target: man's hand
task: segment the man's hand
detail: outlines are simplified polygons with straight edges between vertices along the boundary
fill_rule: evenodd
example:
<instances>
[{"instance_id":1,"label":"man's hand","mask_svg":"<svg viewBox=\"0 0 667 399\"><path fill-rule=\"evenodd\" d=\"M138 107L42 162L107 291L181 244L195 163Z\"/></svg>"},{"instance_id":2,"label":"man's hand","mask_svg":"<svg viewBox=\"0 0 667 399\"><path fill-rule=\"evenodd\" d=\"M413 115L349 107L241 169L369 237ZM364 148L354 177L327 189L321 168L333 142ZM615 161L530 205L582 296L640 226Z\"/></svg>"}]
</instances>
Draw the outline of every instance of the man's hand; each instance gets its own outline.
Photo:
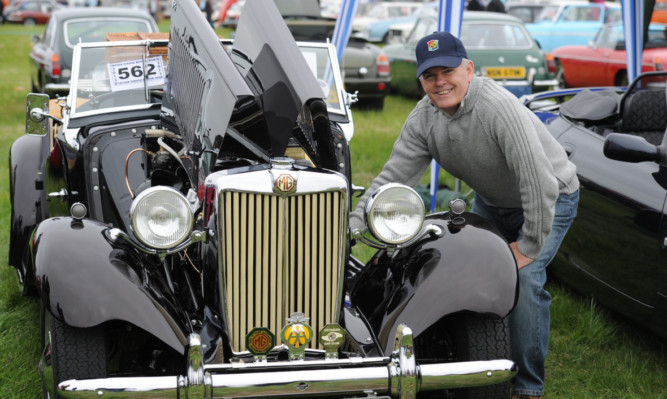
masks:
<instances>
[{"instance_id":1,"label":"man's hand","mask_svg":"<svg viewBox=\"0 0 667 399\"><path fill-rule=\"evenodd\" d=\"M513 242L509 245L512 251L517 263L518 269L520 269L529 264L533 262L534 259L530 258L526 256L523 253L522 254L518 248L518 244L517 242Z\"/></svg>"}]
</instances>

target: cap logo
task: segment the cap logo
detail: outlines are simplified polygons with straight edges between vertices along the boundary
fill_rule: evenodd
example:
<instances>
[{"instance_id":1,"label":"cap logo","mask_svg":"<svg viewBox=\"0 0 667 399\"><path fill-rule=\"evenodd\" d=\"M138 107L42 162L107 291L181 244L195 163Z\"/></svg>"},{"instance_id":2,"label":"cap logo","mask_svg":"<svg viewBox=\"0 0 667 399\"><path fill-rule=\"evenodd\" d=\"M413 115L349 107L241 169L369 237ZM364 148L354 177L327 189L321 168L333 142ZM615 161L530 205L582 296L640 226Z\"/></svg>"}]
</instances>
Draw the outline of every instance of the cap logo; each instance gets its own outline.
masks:
<instances>
[{"instance_id":1,"label":"cap logo","mask_svg":"<svg viewBox=\"0 0 667 399\"><path fill-rule=\"evenodd\" d=\"M427 42L428 50L429 51L434 51L438 50L438 40L431 40Z\"/></svg>"}]
</instances>

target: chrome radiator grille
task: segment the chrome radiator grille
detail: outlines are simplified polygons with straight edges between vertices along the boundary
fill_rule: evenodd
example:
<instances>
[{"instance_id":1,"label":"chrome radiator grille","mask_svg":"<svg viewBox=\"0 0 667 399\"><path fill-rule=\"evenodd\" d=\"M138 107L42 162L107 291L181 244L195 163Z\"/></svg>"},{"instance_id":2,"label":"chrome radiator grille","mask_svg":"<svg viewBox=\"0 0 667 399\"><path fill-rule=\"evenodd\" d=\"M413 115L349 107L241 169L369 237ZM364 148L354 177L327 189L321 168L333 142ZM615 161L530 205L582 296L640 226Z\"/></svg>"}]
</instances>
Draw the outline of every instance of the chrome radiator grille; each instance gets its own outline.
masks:
<instances>
[{"instance_id":1,"label":"chrome radiator grille","mask_svg":"<svg viewBox=\"0 0 667 399\"><path fill-rule=\"evenodd\" d=\"M340 301L342 263L344 246L342 237L345 231L346 192L337 190L309 193L298 193L285 196L267 193L228 191L223 190L219 193L222 245L221 263L223 300L226 306L228 329L234 352L245 352L245 338L248 332L257 327L266 327L276 335L276 345L280 345L280 332L292 312L302 312L308 317L315 336L324 325L337 321ZM319 345L315 337L309 346L314 349Z\"/></svg>"}]
</instances>

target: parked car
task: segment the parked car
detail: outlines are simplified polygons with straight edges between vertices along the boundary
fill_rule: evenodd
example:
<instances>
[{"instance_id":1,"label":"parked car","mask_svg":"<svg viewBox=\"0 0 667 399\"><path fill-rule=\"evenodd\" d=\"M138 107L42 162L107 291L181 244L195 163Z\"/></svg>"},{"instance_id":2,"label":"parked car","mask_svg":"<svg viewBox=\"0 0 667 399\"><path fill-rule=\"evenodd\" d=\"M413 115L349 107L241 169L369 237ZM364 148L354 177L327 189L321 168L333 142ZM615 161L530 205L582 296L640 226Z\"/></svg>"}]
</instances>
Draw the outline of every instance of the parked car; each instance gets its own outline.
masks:
<instances>
[{"instance_id":1,"label":"parked car","mask_svg":"<svg viewBox=\"0 0 667 399\"><path fill-rule=\"evenodd\" d=\"M650 21L653 23L667 23L667 0L656 0L654 4L652 15Z\"/></svg>"},{"instance_id":2,"label":"parked car","mask_svg":"<svg viewBox=\"0 0 667 399\"><path fill-rule=\"evenodd\" d=\"M571 89L537 94L525 98L527 104L543 121L551 133L563 146L576 166L581 186L578 213L549 269L554 276L584 294L592 296L596 302L667 338L667 279L665 275L665 256L667 252L666 208L667 190L667 153L664 138L667 125L667 108L665 98L666 71L643 73L627 87L611 87L591 89ZM662 85L655 85L656 80L662 81Z\"/></svg>"},{"instance_id":3,"label":"parked car","mask_svg":"<svg viewBox=\"0 0 667 399\"><path fill-rule=\"evenodd\" d=\"M537 22L525 24L527 29L544 51L549 52L558 47L566 45L586 45L588 41L593 39L600 27L607 23L621 22L622 17L620 4L612 2L598 3L575 1L560 3L558 9L552 19L540 15ZM541 13L554 13L554 9L544 9Z\"/></svg>"},{"instance_id":4,"label":"parked car","mask_svg":"<svg viewBox=\"0 0 667 399\"><path fill-rule=\"evenodd\" d=\"M222 0L218 8L217 13L218 14L214 13L215 18L213 19L215 26L219 27L222 26L224 22L227 17L227 13L229 9L233 4L237 2L237 0Z\"/></svg>"},{"instance_id":5,"label":"parked car","mask_svg":"<svg viewBox=\"0 0 667 399\"><path fill-rule=\"evenodd\" d=\"M624 30L622 24L607 24L600 29L595 38L586 46L577 45L558 47L552 52L558 69L557 74L561 87L622 86L628 86L627 61ZM649 24L642 57L642 72L666 70L667 56L667 26L660 24Z\"/></svg>"},{"instance_id":6,"label":"parked car","mask_svg":"<svg viewBox=\"0 0 667 399\"><path fill-rule=\"evenodd\" d=\"M32 91L46 93L53 97L57 95L66 95L69 90L69 83L72 71L72 55L75 45L80 42L86 42L104 41L108 33L136 32L155 33L159 31L156 22L147 12L126 8L92 7L69 7L56 10L41 36L33 36L33 47L29 55L31 62L31 83Z\"/></svg>"},{"instance_id":7,"label":"parked car","mask_svg":"<svg viewBox=\"0 0 667 399\"><path fill-rule=\"evenodd\" d=\"M194 2L174 0L169 40L80 43L74 48L72 85L60 118L48 110L58 102L41 93L27 95L26 133L10 146L11 226L9 264L16 266L25 294L38 294L42 317L41 372L45 398L92 397L255 397L402 398L429 391L452 397L508 397L515 366L510 360L506 318L516 302L518 271L509 245L487 221L465 211L464 201L453 201L450 211L426 216L418 194L406 186L390 184L373 195L366 217L370 233L351 237L347 225L352 195L359 189L351 184L348 147L338 121L347 120L349 111L332 44L295 42L273 2L247 0L233 43L221 42ZM361 240L379 249L366 265L350 255L350 247Z\"/></svg>"},{"instance_id":8,"label":"parked car","mask_svg":"<svg viewBox=\"0 0 667 399\"><path fill-rule=\"evenodd\" d=\"M225 15L222 19L220 26L232 29L236 29L243 7L245 3L245 0L237 0L232 4L228 7Z\"/></svg>"},{"instance_id":9,"label":"parked car","mask_svg":"<svg viewBox=\"0 0 667 399\"><path fill-rule=\"evenodd\" d=\"M476 11L466 12L463 16L460 38L466 48L468 56L474 63L476 75L492 77L518 96L536 91L545 90L557 84L555 77L555 65L537 45L518 18L503 13ZM383 49L389 61L392 81L392 89L399 93L411 96L419 96L424 95L416 75L416 63L415 48L418 40L437 29L437 19L433 17L423 17L416 22L407 40L403 43L385 46Z\"/></svg>"},{"instance_id":10,"label":"parked car","mask_svg":"<svg viewBox=\"0 0 667 399\"><path fill-rule=\"evenodd\" d=\"M366 14L358 14L353 21L353 27L354 35L363 38L372 42L382 42L387 43L389 38L389 30L391 25L402 22L413 21L415 12L421 8L424 3L416 2L408 2L392 1L374 3Z\"/></svg>"},{"instance_id":11,"label":"parked car","mask_svg":"<svg viewBox=\"0 0 667 399\"><path fill-rule=\"evenodd\" d=\"M381 48L362 39L355 37L350 37L343 53L341 63L341 69L346 90L351 93L356 93L358 106L371 109L382 110L384 106L385 97L389 93L391 82L388 60ZM331 40L336 22L335 18L328 18L321 16L320 7L317 0L274 0L278 7L295 39L299 41L322 41Z\"/></svg>"},{"instance_id":12,"label":"parked car","mask_svg":"<svg viewBox=\"0 0 667 399\"><path fill-rule=\"evenodd\" d=\"M19 0L10 4L3 12L4 22L22 24L29 27L35 26L37 24L46 24L49 20L51 14L55 9L60 8L59 4L52 0Z\"/></svg>"}]
</instances>

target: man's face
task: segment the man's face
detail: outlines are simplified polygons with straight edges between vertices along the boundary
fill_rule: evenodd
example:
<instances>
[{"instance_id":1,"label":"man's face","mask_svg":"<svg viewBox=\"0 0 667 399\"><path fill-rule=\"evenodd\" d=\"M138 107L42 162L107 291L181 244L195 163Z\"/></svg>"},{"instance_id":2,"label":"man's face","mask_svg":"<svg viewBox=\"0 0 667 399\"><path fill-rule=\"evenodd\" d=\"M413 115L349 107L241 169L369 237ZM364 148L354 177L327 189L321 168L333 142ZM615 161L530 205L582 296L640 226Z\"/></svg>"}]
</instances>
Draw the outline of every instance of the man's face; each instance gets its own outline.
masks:
<instances>
[{"instance_id":1,"label":"man's face","mask_svg":"<svg viewBox=\"0 0 667 399\"><path fill-rule=\"evenodd\" d=\"M474 75L474 67L473 62L464 60L461 65L455 68L439 67L433 67L426 70L419 79L425 92L429 97L432 103L452 116L460 105L468 89L469 84Z\"/></svg>"}]
</instances>

